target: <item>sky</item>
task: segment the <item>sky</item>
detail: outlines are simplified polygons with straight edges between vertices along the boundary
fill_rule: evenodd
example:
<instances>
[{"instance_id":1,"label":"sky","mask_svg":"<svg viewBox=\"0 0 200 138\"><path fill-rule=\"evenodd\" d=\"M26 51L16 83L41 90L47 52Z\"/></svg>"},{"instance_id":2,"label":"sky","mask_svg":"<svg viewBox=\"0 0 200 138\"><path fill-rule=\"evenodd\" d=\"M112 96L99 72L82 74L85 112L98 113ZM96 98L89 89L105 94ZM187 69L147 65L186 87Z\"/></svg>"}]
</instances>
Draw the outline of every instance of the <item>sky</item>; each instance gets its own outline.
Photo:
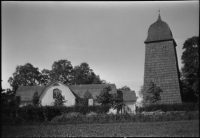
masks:
<instances>
[{"instance_id":1,"label":"sky","mask_svg":"<svg viewBox=\"0 0 200 138\"><path fill-rule=\"evenodd\" d=\"M144 74L145 50L145 46L144 41L146 40L149 27L158 19L159 11L160 8L161 19L168 24L172 32L174 38L177 44L176 48L179 68L182 68L181 58L183 50L183 45L186 40L194 36L199 36L199 1L177 1L159 2L151 1L145 2L141 1L135 2L128 1L104 2L21 2L7 2L1 2L1 14L2 44L1 42L2 60L2 89L11 88L8 80L15 71L17 65L24 65L30 62L34 67L38 67L40 71L45 68L50 70L53 63L58 60L65 59L71 62L72 66L80 65L83 62L87 62L92 70L103 79L119 88L127 86L134 90L137 94L143 84Z\"/></svg>"}]
</instances>

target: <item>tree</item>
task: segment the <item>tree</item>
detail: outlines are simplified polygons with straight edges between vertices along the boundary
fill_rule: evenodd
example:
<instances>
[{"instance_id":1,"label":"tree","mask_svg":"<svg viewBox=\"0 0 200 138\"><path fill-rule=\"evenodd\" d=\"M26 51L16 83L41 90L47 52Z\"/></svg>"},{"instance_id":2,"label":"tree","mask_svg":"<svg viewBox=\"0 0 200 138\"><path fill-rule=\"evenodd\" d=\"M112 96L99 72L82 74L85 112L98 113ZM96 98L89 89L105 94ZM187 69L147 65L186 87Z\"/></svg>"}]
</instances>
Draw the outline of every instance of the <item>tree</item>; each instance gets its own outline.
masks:
<instances>
[{"instance_id":1,"label":"tree","mask_svg":"<svg viewBox=\"0 0 200 138\"><path fill-rule=\"evenodd\" d=\"M110 82L108 82L105 80L101 80L101 84L110 84ZM95 84L95 83L94 82L94 84Z\"/></svg>"},{"instance_id":2,"label":"tree","mask_svg":"<svg viewBox=\"0 0 200 138\"><path fill-rule=\"evenodd\" d=\"M92 94L87 90L84 95L82 104L84 105L88 105L88 101L89 99L93 99Z\"/></svg>"},{"instance_id":3,"label":"tree","mask_svg":"<svg viewBox=\"0 0 200 138\"><path fill-rule=\"evenodd\" d=\"M137 106L143 106L145 101L144 93L145 93L144 89L144 85L143 84L140 88L139 92L138 93L139 96L141 100L139 102L137 99L137 104L136 102Z\"/></svg>"},{"instance_id":4,"label":"tree","mask_svg":"<svg viewBox=\"0 0 200 138\"><path fill-rule=\"evenodd\" d=\"M106 105L111 104L111 99L110 101L111 97L111 94L109 94L109 90L110 92L112 90L110 86L106 87L105 87L101 92L99 96L96 96L97 102L103 104L101 105Z\"/></svg>"},{"instance_id":5,"label":"tree","mask_svg":"<svg viewBox=\"0 0 200 138\"><path fill-rule=\"evenodd\" d=\"M85 62L84 62L80 64L80 67L79 65L74 67L74 84L78 85L79 84L102 84L105 82L101 80L99 76L94 73L92 69L90 69L89 64Z\"/></svg>"},{"instance_id":6,"label":"tree","mask_svg":"<svg viewBox=\"0 0 200 138\"><path fill-rule=\"evenodd\" d=\"M19 96L15 96L15 100L14 98L15 102L15 106L18 107L19 107L21 101L21 97Z\"/></svg>"},{"instance_id":7,"label":"tree","mask_svg":"<svg viewBox=\"0 0 200 138\"><path fill-rule=\"evenodd\" d=\"M14 99L15 95L14 96L14 91L13 91L10 89L2 89L1 94L1 103L2 107L10 106L9 105L10 101Z\"/></svg>"},{"instance_id":8,"label":"tree","mask_svg":"<svg viewBox=\"0 0 200 138\"><path fill-rule=\"evenodd\" d=\"M47 69L43 69L41 72L41 77L42 75L41 80L41 84L45 86L53 80L53 78L52 71Z\"/></svg>"},{"instance_id":9,"label":"tree","mask_svg":"<svg viewBox=\"0 0 200 138\"><path fill-rule=\"evenodd\" d=\"M127 91L131 91L131 89L127 86L122 86L124 87L117 89L120 90Z\"/></svg>"},{"instance_id":10,"label":"tree","mask_svg":"<svg viewBox=\"0 0 200 138\"><path fill-rule=\"evenodd\" d=\"M151 102L149 103L154 104L158 103L159 100L160 102L161 98L160 93L163 92L161 88L157 86L155 85L157 84L155 84L151 81L149 85L149 87L147 91L147 96L146 94L145 100Z\"/></svg>"},{"instance_id":11,"label":"tree","mask_svg":"<svg viewBox=\"0 0 200 138\"><path fill-rule=\"evenodd\" d=\"M2 107L6 107L4 106L8 105L8 101L7 94L5 91L7 91L5 89L1 89L1 103Z\"/></svg>"},{"instance_id":12,"label":"tree","mask_svg":"<svg viewBox=\"0 0 200 138\"><path fill-rule=\"evenodd\" d=\"M183 97L184 97L184 95L188 95L189 93L193 93L189 95L195 95L192 100L193 102L197 102L197 99L199 99L199 37L195 36L186 40L183 46L183 50L185 50L182 55L181 59L182 59L183 66L181 69L182 76L181 81L183 86ZM186 98L188 96L185 96ZM186 101L188 100L186 99L185 99Z\"/></svg>"},{"instance_id":13,"label":"tree","mask_svg":"<svg viewBox=\"0 0 200 138\"><path fill-rule=\"evenodd\" d=\"M61 60L54 62L52 66L52 71L51 69L50 76L51 80L55 80L60 81L67 85L71 85L73 80L73 66L72 66L70 61L66 60Z\"/></svg>"},{"instance_id":14,"label":"tree","mask_svg":"<svg viewBox=\"0 0 200 138\"><path fill-rule=\"evenodd\" d=\"M32 64L28 63L27 63L23 66L18 66L17 65L16 70L13 74L13 77L10 77L8 81L10 84L13 90L15 91L17 90L19 86L28 86L39 85L41 84L40 79L41 81L41 74L38 70L38 68L34 67Z\"/></svg>"},{"instance_id":15,"label":"tree","mask_svg":"<svg viewBox=\"0 0 200 138\"><path fill-rule=\"evenodd\" d=\"M36 91L33 96L32 101L33 105L38 106L39 106L40 103L39 96L38 92Z\"/></svg>"},{"instance_id":16,"label":"tree","mask_svg":"<svg viewBox=\"0 0 200 138\"><path fill-rule=\"evenodd\" d=\"M21 97L20 96L16 96L14 97L13 97L9 103L9 106L12 107L19 107L21 101Z\"/></svg>"},{"instance_id":17,"label":"tree","mask_svg":"<svg viewBox=\"0 0 200 138\"><path fill-rule=\"evenodd\" d=\"M100 79L99 75L97 75L93 72L91 72L91 73L88 77L88 81L89 79L88 84L106 84L104 83L105 81Z\"/></svg>"},{"instance_id":18,"label":"tree","mask_svg":"<svg viewBox=\"0 0 200 138\"><path fill-rule=\"evenodd\" d=\"M57 93L55 99L54 103L53 101L53 106L63 106L66 101L65 100L61 93Z\"/></svg>"},{"instance_id":19,"label":"tree","mask_svg":"<svg viewBox=\"0 0 200 138\"><path fill-rule=\"evenodd\" d=\"M117 109L118 114L120 110L122 110L123 106L125 106L125 104L124 104L122 95L118 94L120 93L119 89L117 94L111 94L110 103L111 101L111 106L115 109Z\"/></svg>"},{"instance_id":20,"label":"tree","mask_svg":"<svg viewBox=\"0 0 200 138\"><path fill-rule=\"evenodd\" d=\"M180 85L182 89L181 90L181 97L183 102L197 102L198 99L197 98L192 88L190 87L189 86L186 80L186 78L185 80L181 71L180 73Z\"/></svg>"},{"instance_id":21,"label":"tree","mask_svg":"<svg viewBox=\"0 0 200 138\"><path fill-rule=\"evenodd\" d=\"M118 92L114 94L111 94L108 92L112 90L110 86L107 87L105 87L101 92L99 96L96 96L97 102L102 104L103 105L110 105L112 108L117 109L117 112L118 114L121 109L122 111L122 107L126 104L124 104L122 94L119 93L122 92L118 90Z\"/></svg>"}]
</instances>

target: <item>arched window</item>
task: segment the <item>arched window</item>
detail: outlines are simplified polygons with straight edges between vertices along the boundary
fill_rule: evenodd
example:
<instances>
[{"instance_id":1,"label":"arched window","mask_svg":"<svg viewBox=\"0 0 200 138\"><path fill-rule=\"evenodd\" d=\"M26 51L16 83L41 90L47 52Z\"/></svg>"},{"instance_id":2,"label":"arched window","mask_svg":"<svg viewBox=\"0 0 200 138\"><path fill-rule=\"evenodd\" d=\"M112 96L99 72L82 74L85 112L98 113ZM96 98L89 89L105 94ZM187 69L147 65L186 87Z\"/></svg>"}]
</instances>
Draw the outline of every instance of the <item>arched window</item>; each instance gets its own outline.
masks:
<instances>
[{"instance_id":1,"label":"arched window","mask_svg":"<svg viewBox=\"0 0 200 138\"><path fill-rule=\"evenodd\" d=\"M58 94L59 92L61 95L62 91L57 88L53 90L53 98L57 98L56 97Z\"/></svg>"},{"instance_id":2,"label":"arched window","mask_svg":"<svg viewBox=\"0 0 200 138\"><path fill-rule=\"evenodd\" d=\"M61 86L57 83L56 83L52 86Z\"/></svg>"}]
</instances>

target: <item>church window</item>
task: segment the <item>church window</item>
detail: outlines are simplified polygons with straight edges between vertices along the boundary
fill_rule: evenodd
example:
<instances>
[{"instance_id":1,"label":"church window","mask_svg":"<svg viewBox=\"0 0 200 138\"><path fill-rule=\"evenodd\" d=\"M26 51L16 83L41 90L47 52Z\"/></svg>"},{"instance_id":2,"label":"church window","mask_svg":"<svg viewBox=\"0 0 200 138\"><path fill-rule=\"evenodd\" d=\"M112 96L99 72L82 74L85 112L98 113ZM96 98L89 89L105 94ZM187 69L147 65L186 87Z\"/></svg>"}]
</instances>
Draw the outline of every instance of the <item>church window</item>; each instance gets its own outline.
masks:
<instances>
[{"instance_id":1,"label":"church window","mask_svg":"<svg viewBox=\"0 0 200 138\"><path fill-rule=\"evenodd\" d=\"M56 89L53 90L53 98L57 98L55 97L59 94L57 93L62 93L62 91L56 88Z\"/></svg>"},{"instance_id":2,"label":"church window","mask_svg":"<svg viewBox=\"0 0 200 138\"><path fill-rule=\"evenodd\" d=\"M58 85L60 84L56 83L52 86L60 86Z\"/></svg>"}]
</instances>

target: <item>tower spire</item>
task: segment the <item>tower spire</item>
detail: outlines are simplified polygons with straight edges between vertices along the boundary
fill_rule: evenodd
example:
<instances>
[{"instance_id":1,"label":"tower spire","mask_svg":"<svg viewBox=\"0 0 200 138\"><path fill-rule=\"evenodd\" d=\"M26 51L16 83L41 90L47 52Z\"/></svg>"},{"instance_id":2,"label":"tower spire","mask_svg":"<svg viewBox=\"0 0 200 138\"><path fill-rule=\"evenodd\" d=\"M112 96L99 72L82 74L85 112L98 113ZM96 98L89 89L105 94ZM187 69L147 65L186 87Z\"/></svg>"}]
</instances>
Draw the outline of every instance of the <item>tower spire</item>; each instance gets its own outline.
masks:
<instances>
[{"instance_id":1,"label":"tower spire","mask_svg":"<svg viewBox=\"0 0 200 138\"><path fill-rule=\"evenodd\" d=\"M160 10L159 5L158 4L158 10L159 14L158 19L157 21L161 21Z\"/></svg>"},{"instance_id":2,"label":"tower spire","mask_svg":"<svg viewBox=\"0 0 200 138\"><path fill-rule=\"evenodd\" d=\"M160 12L159 14L157 22L158 21L163 21L161 19Z\"/></svg>"}]
</instances>

